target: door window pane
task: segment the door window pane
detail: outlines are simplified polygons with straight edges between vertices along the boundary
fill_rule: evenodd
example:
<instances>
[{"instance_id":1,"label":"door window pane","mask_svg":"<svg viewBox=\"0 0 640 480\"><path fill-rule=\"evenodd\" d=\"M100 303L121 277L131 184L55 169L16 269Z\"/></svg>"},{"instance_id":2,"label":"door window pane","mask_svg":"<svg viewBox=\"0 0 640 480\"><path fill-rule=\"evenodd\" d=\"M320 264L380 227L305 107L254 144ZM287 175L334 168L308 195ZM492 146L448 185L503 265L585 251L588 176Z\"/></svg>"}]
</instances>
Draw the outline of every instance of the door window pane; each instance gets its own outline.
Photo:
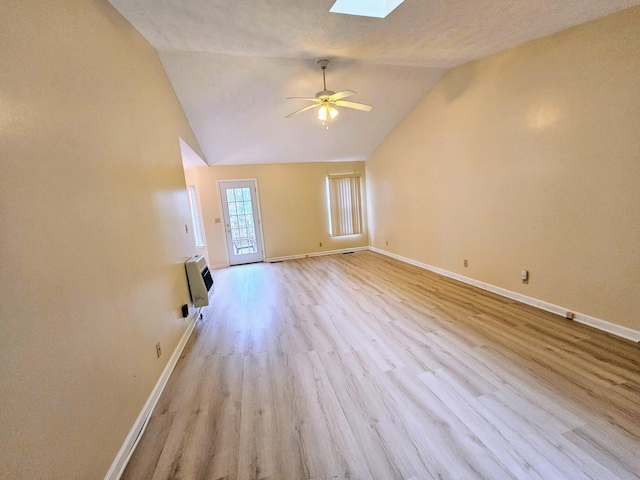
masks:
<instances>
[{"instance_id":1,"label":"door window pane","mask_svg":"<svg viewBox=\"0 0 640 480\"><path fill-rule=\"evenodd\" d=\"M258 247L256 241L256 236L252 202L251 197L251 189L248 187L232 188L226 189L227 207L229 218L229 224L234 253L236 255L253 254L258 252Z\"/></svg>"}]
</instances>

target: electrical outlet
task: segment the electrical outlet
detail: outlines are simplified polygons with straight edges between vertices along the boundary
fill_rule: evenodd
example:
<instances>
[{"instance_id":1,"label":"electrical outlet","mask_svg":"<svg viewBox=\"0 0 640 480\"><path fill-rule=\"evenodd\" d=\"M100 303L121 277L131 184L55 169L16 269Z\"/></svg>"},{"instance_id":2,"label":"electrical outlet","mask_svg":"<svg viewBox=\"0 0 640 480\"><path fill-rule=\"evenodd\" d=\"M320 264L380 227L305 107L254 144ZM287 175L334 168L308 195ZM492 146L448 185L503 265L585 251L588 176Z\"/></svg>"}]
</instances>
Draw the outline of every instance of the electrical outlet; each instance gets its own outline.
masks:
<instances>
[{"instance_id":1,"label":"electrical outlet","mask_svg":"<svg viewBox=\"0 0 640 480\"><path fill-rule=\"evenodd\" d=\"M162 353L160 342L159 342L155 345L156 349L157 356L159 359Z\"/></svg>"},{"instance_id":2,"label":"electrical outlet","mask_svg":"<svg viewBox=\"0 0 640 480\"><path fill-rule=\"evenodd\" d=\"M523 284L528 284L529 282L529 271L524 269L522 270L521 271L521 280Z\"/></svg>"},{"instance_id":3,"label":"electrical outlet","mask_svg":"<svg viewBox=\"0 0 640 480\"><path fill-rule=\"evenodd\" d=\"M389 244L388 239L386 242L386 246L390 245Z\"/></svg>"},{"instance_id":4,"label":"electrical outlet","mask_svg":"<svg viewBox=\"0 0 640 480\"><path fill-rule=\"evenodd\" d=\"M468 267L468 260L466 259L464 259L463 262L464 267Z\"/></svg>"},{"instance_id":5,"label":"electrical outlet","mask_svg":"<svg viewBox=\"0 0 640 480\"><path fill-rule=\"evenodd\" d=\"M319 247L322 247L323 246L322 242L319 242Z\"/></svg>"}]
</instances>

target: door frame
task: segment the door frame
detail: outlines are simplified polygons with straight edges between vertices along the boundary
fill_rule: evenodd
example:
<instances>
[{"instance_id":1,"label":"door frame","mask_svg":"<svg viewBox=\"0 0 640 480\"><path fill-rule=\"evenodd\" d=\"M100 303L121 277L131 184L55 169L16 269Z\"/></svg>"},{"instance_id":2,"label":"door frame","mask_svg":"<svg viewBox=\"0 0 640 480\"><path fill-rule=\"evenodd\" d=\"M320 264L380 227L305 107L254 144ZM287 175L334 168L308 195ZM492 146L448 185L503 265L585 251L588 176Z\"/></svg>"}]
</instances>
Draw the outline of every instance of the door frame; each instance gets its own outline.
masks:
<instances>
[{"instance_id":1,"label":"door frame","mask_svg":"<svg viewBox=\"0 0 640 480\"><path fill-rule=\"evenodd\" d=\"M232 178L228 179L220 179L216 181L219 211L221 216L221 220L224 220L224 204L222 200L222 194L221 183L236 182L253 182L255 189L257 217L260 233L260 242L262 250L262 262L265 262L266 256L264 234L262 224L262 218L258 182L257 178ZM227 266L231 266L229 252L227 236L224 225L224 222L221 222L224 243L227 260Z\"/></svg>"}]
</instances>

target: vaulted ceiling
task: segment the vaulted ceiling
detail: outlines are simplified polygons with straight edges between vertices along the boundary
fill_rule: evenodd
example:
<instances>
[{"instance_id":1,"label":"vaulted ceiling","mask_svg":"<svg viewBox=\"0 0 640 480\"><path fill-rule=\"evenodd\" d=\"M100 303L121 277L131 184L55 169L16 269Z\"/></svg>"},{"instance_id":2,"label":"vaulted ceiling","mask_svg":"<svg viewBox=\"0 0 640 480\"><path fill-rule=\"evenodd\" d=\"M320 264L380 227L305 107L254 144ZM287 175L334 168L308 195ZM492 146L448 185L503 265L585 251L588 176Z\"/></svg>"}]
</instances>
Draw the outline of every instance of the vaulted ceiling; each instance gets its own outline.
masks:
<instances>
[{"instance_id":1,"label":"vaulted ceiling","mask_svg":"<svg viewBox=\"0 0 640 480\"><path fill-rule=\"evenodd\" d=\"M209 164L232 164L365 160L430 89L450 68L640 3L640 0L407 0L384 19L361 17L330 13L334 0L111 0L112 4L134 25L156 49ZM321 71L316 62L325 58L331 60L327 72L327 88L334 91L349 89L358 93L348 100L374 105L370 113L340 108L340 115L325 128L311 110L285 120L286 115L309 104L302 100L286 100L290 96L312 97L323 88Z\"/></svg>"}]
</instances>

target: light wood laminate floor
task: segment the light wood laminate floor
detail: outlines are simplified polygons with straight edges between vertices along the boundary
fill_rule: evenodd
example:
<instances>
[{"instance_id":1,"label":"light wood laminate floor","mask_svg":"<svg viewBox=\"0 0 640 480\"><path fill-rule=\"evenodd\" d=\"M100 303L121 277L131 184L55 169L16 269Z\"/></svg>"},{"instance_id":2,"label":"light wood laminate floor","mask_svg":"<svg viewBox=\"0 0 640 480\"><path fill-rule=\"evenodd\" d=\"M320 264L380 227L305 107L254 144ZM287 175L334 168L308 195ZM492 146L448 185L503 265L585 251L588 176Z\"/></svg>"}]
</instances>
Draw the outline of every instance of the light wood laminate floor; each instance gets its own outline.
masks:
<instances>
[{"instance_id":1,"label":"light wood laminate floor","mask_svg":"<svg viewBox=\"0 0 640 480\"><path fill-rule=\"evenodd\" d=\"M633 343L372 252L359 252L269 264L254 264L215 271L216 293L196 328L154 412L147 429L125 472L124 479L287 479L505 479L640 479L640 349Z\"/></svg>"}]
</instances>

